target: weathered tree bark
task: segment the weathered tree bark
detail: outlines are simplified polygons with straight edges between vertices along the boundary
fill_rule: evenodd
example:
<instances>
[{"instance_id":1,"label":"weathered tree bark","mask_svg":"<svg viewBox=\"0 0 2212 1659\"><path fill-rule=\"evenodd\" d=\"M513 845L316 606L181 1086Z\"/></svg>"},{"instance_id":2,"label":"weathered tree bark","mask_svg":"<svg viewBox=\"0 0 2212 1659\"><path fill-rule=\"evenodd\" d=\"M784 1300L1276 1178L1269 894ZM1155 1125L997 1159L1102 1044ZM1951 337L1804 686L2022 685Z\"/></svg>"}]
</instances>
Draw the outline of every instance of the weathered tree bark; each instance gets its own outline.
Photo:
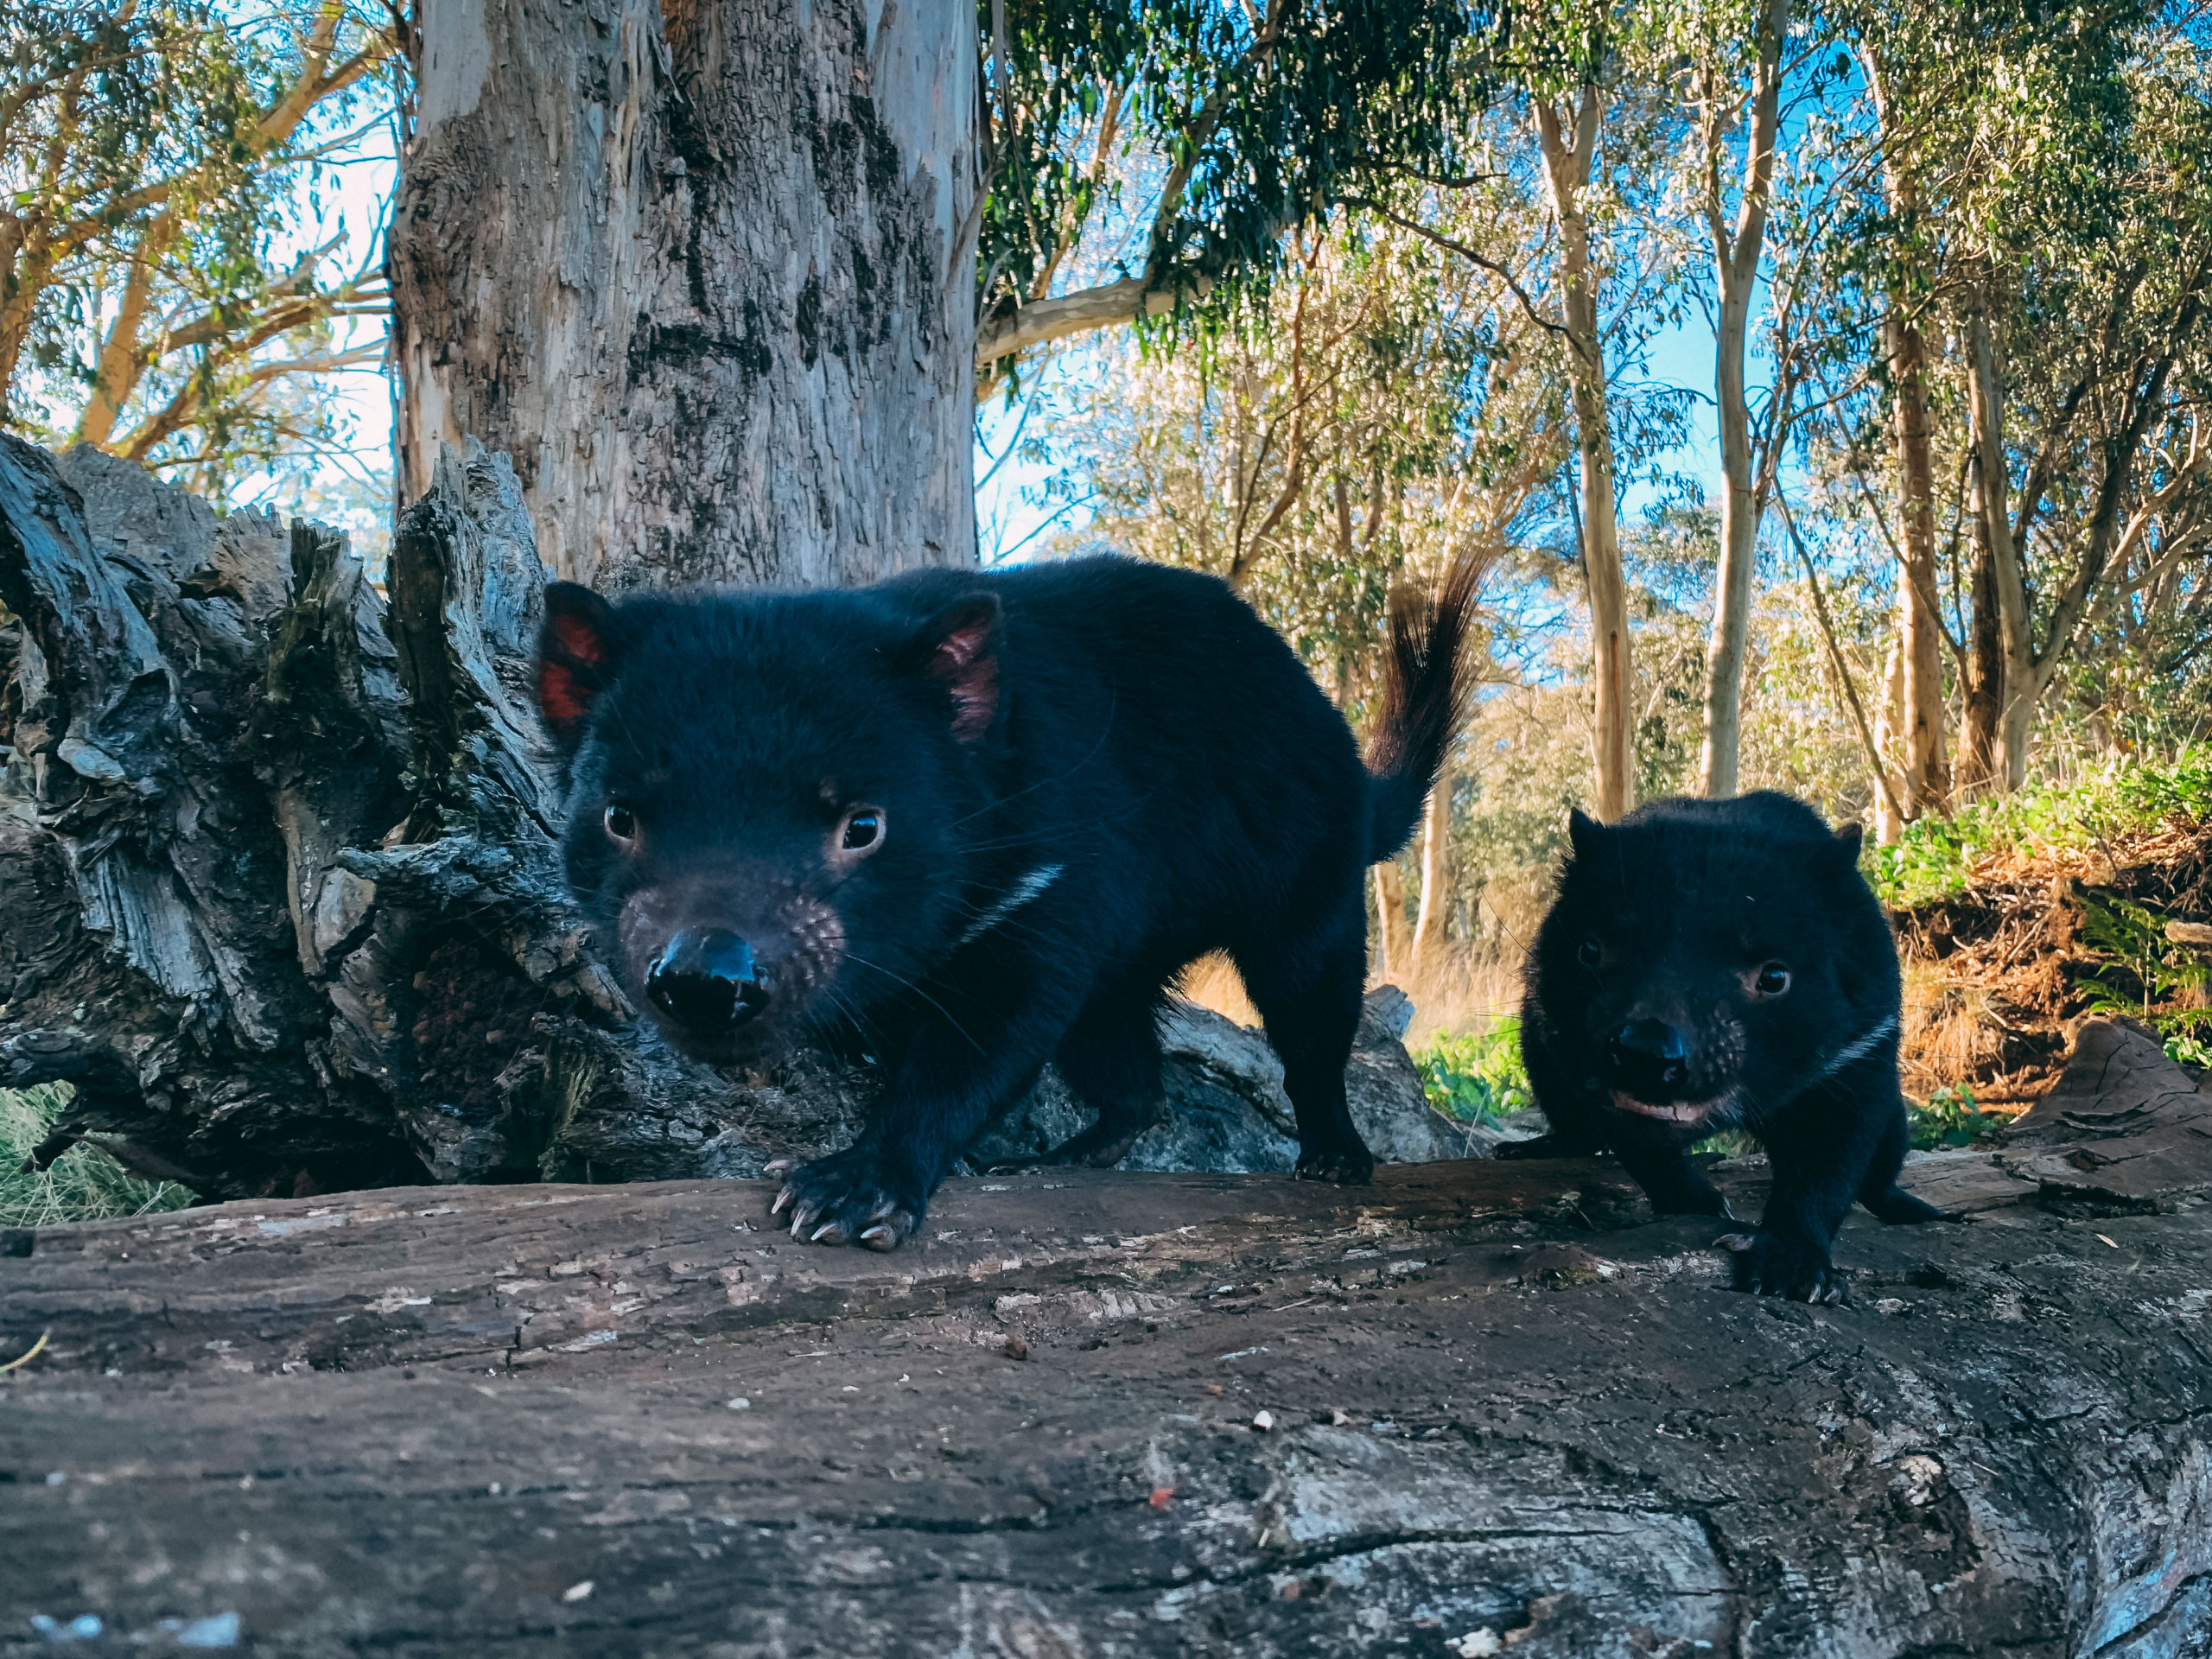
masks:
<instances>
[{"instance_id":1,"label":"weathered tree bark","mask_svg":"<svg viewBox=\"0 0 2212 1659\"><path fill-rule=\"evenodd\" d=\"M1715 331L1717 412L1723 472L1720 519L1721 547L1707 670L1699 791L1710 798L1732 797L1738 790L1743 669L1754 588L1762 501L1756 488L1745 360L1751 305L1756 291L1776 168L1783 48L1789 35L1789 0L1762 0L1757 13L1757 55L1751 86L1745 97L1749 118L1738 209L1732 226L1725 211L1721 182L1725 135L1738 118L1733 90L1707 89L1704 201L1719 302Z\"/></svg>"},{"instance_id":2,"label":"weathered tree bark","mask_svg":"<svg viewBox=\"0 0 2212 1659\"><path fill-rule=\"evenodd\" d=\"M1604 108L1598 88L1584 87L1575 107L1571 137L1559 112L1546 98L1535 100L1535 117L1554 220L1561 238L1561 309L1568 340L1567 365L1577 428L1582 562L1591 610L1594 715L1593 743L1597 815L1608 823L1623 816L1635 804L1633 737L1630 696L1633 677L1625 584L1618 545L1614 452L1611 439L1608 383L1598 306L1599 276L1591 264L1586 196Z\"/></svg>"},{"instance_id":3,"label":"weathered tree bark","mask_svg":"<svg viewBox=\"0 0 2212 1659\"><path fill-rule=\"evenodd\" d=\"M768 1226L762 1184L443 1189L241 1205L0 1236L0 1362L48 1345L1 1382L0 1626L25 1643L89 1617L114 1645L219 1642L259 1654L1214 1656L1510 1653L1516 1659L1892 1659L1899 1654L2122 1659L2202 1656L2212 1624L2212 1364L2206 1353L2205 1096L2144 1037L2098 1025L2018 1146L1910 1164L1906 1184L1969 1219L1909 1229L1854 1220L1840 1240L1857 1305L1814 1310L1732 1294L1711 1219L1656 1219L1611 1160L1396 1169L1358 1192L1270 1179L1048 1173L951 1185L926 1237L893 1256L798 1246ZM1764 1172L1727 1163L1715 1173L1740 1214L1757 1209Z\"/></svg>"},{"instance_id":4,"label":"weathered tree bark","mask_svg":"<svg viewBox=\"0 0 2212 1659\"><path fill-rule=\"evenodd\" d=\"M597 0L561 8L531 0L429 0L420 13L416 127L405 149L390 248L398 359L400 492L410 502L429 493L441 445L474 436L512 455L546 559L563 576L607 585L706 580L848 582L975 556L972 490L975 19L972 3L840 0L797 10L739 0Z\"/></svg>"},{"instance_id":5,"label":"weathered tree bark","mask_svg":"<svg viewBox=\"0 0 2212 1659\"><path fill-rule=\"evenodd\" d=\"M339 536L248 513L218 522L204 504L86 446L61 459L0 440L0 1087L67 1080L78 1093L54 1151L87 1135L138 1170L221 1197L320 1192L400 1182L644 1179L752 1173L777 1153L821 1154L851 1139L877 1086L869 1071L804 1054L764 1072L718 1071L679 1058L634 1020L563 899L552 828L556 811L528 706L529 654L543 576L514 476L502 458L447 454L394 536L387 607ZM1166 1029L1171 1119L1129 1154L1134 1166L1287 1168L1295 1154L1280 1068L1263 1040L1213 1016L1185 1009ZM1459 1156L1467 1136L1429 1110L1401 1044L1405 1013L1378 993L1357 1051L1353 1112L1382 1157ZM1067 1093L1050 1079L977 1149L981 1160L1038 1152L1080 1128Z\"/></svg>"},{"instance_id":6,"label":"weathered tree bark","mask_svg":"<svg viewBox=\"0 0 2212 1659\"><path fill-rule=\"evenodd\" d=\"M1895 385L1897 465L1903 554L1899 575L1898 624L1902 658L1903 807L1913 819L1948 810L1951 779L1946 754L1942 624L1937 609L1932 453L1929 432L1925 340L1919 327L1899 309L1895 295L1885 327Z\"/></svg>"}]
</instances>

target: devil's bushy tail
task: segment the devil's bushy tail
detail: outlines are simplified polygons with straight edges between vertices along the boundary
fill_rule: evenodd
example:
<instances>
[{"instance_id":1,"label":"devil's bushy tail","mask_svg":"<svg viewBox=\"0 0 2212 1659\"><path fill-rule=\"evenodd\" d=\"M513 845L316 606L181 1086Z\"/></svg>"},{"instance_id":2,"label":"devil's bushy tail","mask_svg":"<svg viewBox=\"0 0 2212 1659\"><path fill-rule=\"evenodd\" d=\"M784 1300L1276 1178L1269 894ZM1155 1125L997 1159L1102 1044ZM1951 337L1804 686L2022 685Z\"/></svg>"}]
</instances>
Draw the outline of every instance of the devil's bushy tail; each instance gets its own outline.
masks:
<instances>
[{"instance_id":1,"label":"devil's bushy tail","mask_svg":"<svg viewBox=\"0 0 2212 1659\"><path fill-rule=\"evenodd\" d=\"M1369 746L1369 861L1389 860L1407 844L1421 820L1424 807L1478 676L1470 648L1476 596L1490 560L1482 555L1464 551L1452 561L1434 595L1401 587L1390 595L1387 663L1380 702Z\"/></svg>"}]
</instances>

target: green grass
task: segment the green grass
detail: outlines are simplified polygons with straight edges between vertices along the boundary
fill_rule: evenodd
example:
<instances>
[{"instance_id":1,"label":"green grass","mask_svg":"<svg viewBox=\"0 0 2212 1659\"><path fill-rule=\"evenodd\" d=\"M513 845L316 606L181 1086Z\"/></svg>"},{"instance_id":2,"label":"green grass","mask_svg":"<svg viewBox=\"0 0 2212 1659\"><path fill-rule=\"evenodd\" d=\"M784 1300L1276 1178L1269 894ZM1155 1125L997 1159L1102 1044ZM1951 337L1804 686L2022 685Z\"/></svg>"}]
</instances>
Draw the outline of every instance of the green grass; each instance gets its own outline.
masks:
<instances>
[{"instance_id":1,"label":"green grass","mask_svg":"<svg viewBox=\"0 0 2212 1659\"><path fill-rule=\"evenodd\" d=\"M196 1195L177 1184L150 1182L132 1175L104 1150L80 1142L41 1172L23 1168L32 1149L48 1136L71 1097L68 1084L54 1084L20 1091L0 1090L0 1226L37 1226L179 1209L189 1205Z\"/></svg>"},{"instance_id":2,"label":"green grass","mask_svg":"<svg viewBox=\"0 0 2212 1659\"><path fill-rule=\"evenodd\" d=\"M1871 849L1871 875L1883 899L1892 907L1903 909L1962 891L1974 864L1990 853L2006 850L2087 853L2117 836L2152 829L2169 820L2198 821L2212 817L2212 747L2193 746L2183 748L2169 763L2119 759L2063 785L2032 785L2012 794L1967 803L1950 819L1929 817L1909 825L1895 846Z\"/></svg>"},{"instance_id":3,"label":"green grass","mask_svg":"<svg viewBox=\"0 0 2212 1659\"><path fill-rule=\"evenodd\" d=\"M1431 1105L1442 1115L1463 1123L1493 1122L1498 1118L1535 1104L1520 1054L1519 1016L1507 1014L1480 1032L1438 1034L1412 1054Z\"/></svg>"}]
</instances>

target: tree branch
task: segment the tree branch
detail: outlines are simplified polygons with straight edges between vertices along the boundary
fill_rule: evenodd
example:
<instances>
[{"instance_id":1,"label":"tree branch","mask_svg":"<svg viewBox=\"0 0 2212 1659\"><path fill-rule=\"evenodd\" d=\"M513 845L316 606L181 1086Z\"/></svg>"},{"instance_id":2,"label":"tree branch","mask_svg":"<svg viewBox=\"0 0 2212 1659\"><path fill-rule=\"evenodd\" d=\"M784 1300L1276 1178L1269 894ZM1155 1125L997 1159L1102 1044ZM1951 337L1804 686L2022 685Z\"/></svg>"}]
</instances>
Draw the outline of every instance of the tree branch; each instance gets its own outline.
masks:
<instances>
[{"instance_id":1,"label":"tree branch","mask_svg":"<svg viewBox=\"0 0 2212 1659\"><path fill-rule=\"evenodd\" d=\"M1876 743L1855 684L1841 652L1813 560L1797 530L1784 495L1777 490L1773 499L1805 569L1817 620L1830 659L1845 696L1878 786L1892 814L1900 823L1910 821L1892 787L1887 766Z\"/></svg>"}]
</instances>

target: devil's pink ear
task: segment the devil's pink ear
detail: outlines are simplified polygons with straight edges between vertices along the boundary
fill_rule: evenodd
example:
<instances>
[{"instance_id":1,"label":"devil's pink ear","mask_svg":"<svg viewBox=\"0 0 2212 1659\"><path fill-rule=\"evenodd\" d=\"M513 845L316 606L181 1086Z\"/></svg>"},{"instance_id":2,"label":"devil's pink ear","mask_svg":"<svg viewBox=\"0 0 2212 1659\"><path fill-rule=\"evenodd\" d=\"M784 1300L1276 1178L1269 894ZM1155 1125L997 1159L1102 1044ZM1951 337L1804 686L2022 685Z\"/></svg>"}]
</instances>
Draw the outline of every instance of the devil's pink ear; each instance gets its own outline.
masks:
<instances>
[{"instance_id":1,"label":"devil's pink ear","mask_svg":"<svg viewBox=\"0 0 2212 1659\"><path fill-rule=\"evenodd\" d=\"M997 638L1001 607L995 594L982 593L963 597L937 613L912 635L903 658L907 665L941 684L950 697L953 709L952 732L963 742L976 741L987 734L997 712L999 696Z\"/></svg>"},{"instance_id":2,"label":"devil's pink ear","mask_svg":"<svg viewBox=\"0 0 2212 1659\"><path fill-rule=\"evenodd\" d=\"M537 699L541 717L550 734L563 748L572 748L581 740L596 696L612 679L619 654L616 620L613 608L598 594L577 584L556 581L544 590L545 613L538 643Z\"/></svg>"}]
</instances>

